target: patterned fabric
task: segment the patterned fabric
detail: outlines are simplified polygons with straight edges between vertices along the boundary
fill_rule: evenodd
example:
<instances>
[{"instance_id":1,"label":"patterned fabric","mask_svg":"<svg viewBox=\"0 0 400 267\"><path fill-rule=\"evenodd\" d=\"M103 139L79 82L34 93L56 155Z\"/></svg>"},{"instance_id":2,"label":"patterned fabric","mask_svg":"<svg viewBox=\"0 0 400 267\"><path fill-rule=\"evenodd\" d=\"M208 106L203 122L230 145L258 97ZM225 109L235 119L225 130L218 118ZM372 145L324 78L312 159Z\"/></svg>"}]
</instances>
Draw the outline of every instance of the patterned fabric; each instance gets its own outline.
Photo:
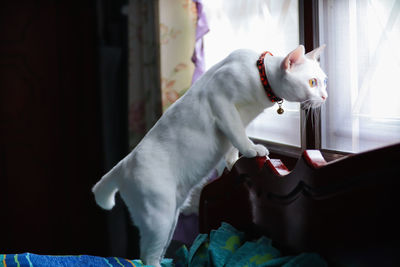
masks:
<instances>
[{"instance_id":1,"label":"patterned fabric","mask_svg":"<svg viewBox=\"0 0 400 267\"><path fill-rule=\"evenodd\" d=\"M131 260L115 257L110 257L106 258L94 256L85 255L75 256L58 256L40 255L28 253L24 253L22 254L0 254L0 267L72 267L137 267L146 266L139 260ZM164 267L172 267L173 265L171 259L164 259L161 265Z\"/></svg>"},{"instance_id":2,"label":"patterned fabric","mask_svg":"<svg viewBox=\"0 0 400 267\"><path fill-rule=\"evenodd\" d=\"M246 241L244 233L237 230L229 224L223 223L219 229L211 232L210 236L203 234L199 235L188 252L187 247L182 247L177 253L177 258L175 262L175 266L180 267L190 267L205 266L220 267L224 266L229 267L249 267L254 266L265 267L269 266L296 267L324 267L328 266L324 259L316 253L303 253L296 256L283 256L280 251L275 248L271 245L272 241L266 237L262 237L254 241Z\"/></svg>"},{"instance_id":3,"label":"patterned fabric","mask_svg":"<svg viewBox=\"0 0 400 267\"><path fill-rule=\"evenodd\" d=\"M265 70L264 59L267 54L272 56L273 55L269 52L267 51L262 53L258 61L257 62L257 66L260 74L260 78L267 95L271 102L279 102L283 100L274 94L270 85L267 78Z\"/></svg>"},{"instance_id":4,"label":"patterned fabric","mask_svg":"<svg viewBox=\"0 0 400 267\"><path fill-rule=\"evenodd\" d=\"M160 38L161 86L162 108L163 112L190 88L195 67L191 59L195 49L196 35L196 27L198 19L197 12L197 4L191 0L164 0L159 2L159 21Z\"/></svg>"},{"instance_id":5,"label":"patterned fabric","mask_svg":"<svg viewBox=\"0 0 400 267\"><path fill-rule=\"evenodd\" d=\"M160 67L159 50L159 27L156 16L156 12L158 9L158 1L138 0L129 0L128 15L128 36L129 40L128 44L129 54L128 95L129 115L129 142L130 150L134 148L137 144L160 117L162 113L160 85L161 81L159 71Z\"/></svg>"}]
</instances>

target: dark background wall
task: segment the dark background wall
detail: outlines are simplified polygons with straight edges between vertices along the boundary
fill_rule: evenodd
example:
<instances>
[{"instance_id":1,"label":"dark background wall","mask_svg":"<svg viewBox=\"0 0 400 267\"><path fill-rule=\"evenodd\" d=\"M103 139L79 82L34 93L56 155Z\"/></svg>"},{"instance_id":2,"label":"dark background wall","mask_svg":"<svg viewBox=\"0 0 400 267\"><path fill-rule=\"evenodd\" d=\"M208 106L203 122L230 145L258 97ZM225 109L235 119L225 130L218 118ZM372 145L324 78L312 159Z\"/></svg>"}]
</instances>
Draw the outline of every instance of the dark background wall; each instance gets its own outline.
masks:
<instances>
[{"instance_id":1,"label":"dark background wall","mask_svg":"<svg viewBox=\"0 0 400 267\"><path fill-rule=\"evenodd\" d=\"M132 244L128 254L129 224L124 206L120 205L117 213L107 213L96 206L90 190L93 185L107 170L127 153L127 111L126 18L120 11L127 1L115 1L21 0L5 0L0 2L0 227L1 231L0 253L14 253L27 252L47 254L80 254L134 256L137 235L132 234ZM115 233L108 223L110 216L124 226ZM117 250L111 251L111 238L125 240Z\"/></svg>"},{"instance_id":2,"label":"dark background wall","mask_svg":"<svg viewBox=\"0 0 400 267\"><path fill-rule=\"evenodd\" d=\"M99 61L102 116L102 121L104 157L104 167L107 171L117 164L129 151L128 124L128 41L127 15L126 17L128 0L97 0L96 6L97 10L97 22L99 54ZM117 193L116 198L116 205L110 212L106 212L107 231L109 243L109 255L131 258L139 258L139 250L138 245L139 235L137 230L132 223L125 205Z\"/></svg>"}]
</instances>

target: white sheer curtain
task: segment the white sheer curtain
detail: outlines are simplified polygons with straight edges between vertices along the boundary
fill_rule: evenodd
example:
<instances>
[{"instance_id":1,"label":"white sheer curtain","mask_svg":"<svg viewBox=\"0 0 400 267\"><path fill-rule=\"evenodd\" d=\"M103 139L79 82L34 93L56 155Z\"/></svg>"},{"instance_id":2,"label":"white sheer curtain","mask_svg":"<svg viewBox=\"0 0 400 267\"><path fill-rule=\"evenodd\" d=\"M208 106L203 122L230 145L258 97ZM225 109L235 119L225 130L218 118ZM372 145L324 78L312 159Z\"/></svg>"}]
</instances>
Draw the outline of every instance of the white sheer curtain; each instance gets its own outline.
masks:
<instances>
[{"instance_id":1,"label":"white sheer curtain","mask_svg":"<svg viewBox=\"0 0 400 267\"><path fill-rule=\"evenodd\" d=\"M206 70L224 58L231 52L236 49L242 48L251 49L260 53L267 50L271 52L275 55L284 55L297 47L299 43L299 31L298 0L207 0L203 0L206 13L209 24L210 32L204 36ZM249 136L293 145L300 146L300 119L299 104L286 102L284 104L285 113L281 116L276 113L276 108L268 109L252 122L247 129Z\"/></svg>"},{"instance_id":2,"label":"white sheer curtain","mask_svg":"<svg viewBox=\"0 0 400 267\"><path fill-rule=\"evenodd\" d=\"M400 70L400 0L335 0L319 0L320 28L320 42L328 45L321 59L321 63L329 78L328 89L329 97L322 114L322 148L344 151L358 152L393 143L400 142L400 88L399 84Z\"/></svg>"}]
</instances>

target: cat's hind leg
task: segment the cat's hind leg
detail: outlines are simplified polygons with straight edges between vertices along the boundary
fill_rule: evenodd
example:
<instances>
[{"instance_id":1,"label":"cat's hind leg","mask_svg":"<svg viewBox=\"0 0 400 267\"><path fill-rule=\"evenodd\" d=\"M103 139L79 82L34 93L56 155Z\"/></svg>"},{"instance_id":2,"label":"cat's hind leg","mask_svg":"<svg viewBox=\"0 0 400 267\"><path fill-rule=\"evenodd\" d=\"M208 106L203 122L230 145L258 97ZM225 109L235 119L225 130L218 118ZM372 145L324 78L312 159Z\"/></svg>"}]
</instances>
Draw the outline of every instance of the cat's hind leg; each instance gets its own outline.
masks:
<instances>
[{"instance_id":1,"label":"cat's hind leg","mask_svg":"<svg viewBox=\"0 0 400 267\"><path fill-rule=\"evenodd\" d=\"M167 245L169 232L170 225L162 220L154 218L155 219L152 225L147 224L140 227L140 257L146 265L159 266L165 252L165 248Z\"/></svg>"},{"instance_id":2,"label":"cat's hind leg","mask_svg":"<svg viewBox=\"0 0 400 267\"><path fill-rule=\"evenodd\" d=\"M150 265L158 267L162 258L169 241L171 229L174 224L176 206L175 201L163 194L161 195L151 194L152 198L140 199L136 198L134 203L132 203L125 197L125 202L126 202L133 220L134 224L138 227L140 235L140 258L146 265Z\"/></svg>"},{"instance_id":3,"label":"cat's hind leg","mask_svg":"<svg viewBox=\"0 0 400 267\"><path fill-rule=\"evenodd\" d=\"M171 228L170 231L167 243L164 249L162 254L162 258L163 258L168 248L171 243L176 227L179 218L180 212L179 208L175 213L175 217Z\"/></svg>"}]
</instances>

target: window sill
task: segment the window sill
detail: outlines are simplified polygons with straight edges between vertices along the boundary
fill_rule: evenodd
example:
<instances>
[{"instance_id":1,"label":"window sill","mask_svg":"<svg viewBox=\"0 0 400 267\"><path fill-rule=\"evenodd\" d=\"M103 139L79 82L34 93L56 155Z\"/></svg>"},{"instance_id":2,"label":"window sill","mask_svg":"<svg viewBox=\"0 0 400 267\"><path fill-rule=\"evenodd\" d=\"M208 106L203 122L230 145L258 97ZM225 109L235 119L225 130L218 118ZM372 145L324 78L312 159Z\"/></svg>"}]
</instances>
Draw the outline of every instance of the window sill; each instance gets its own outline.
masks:
<instances>
[{"instance_id":1,"label":"window sill","mask_svg":"<svg viewBox=\"0 0 400 267\"><path fill-rule=\"evenodd\" d=\"M255 143L261 144L267 147L270 153L270 158L277 158L281 159L283 163L287 166L289 170L293 169L297 161L301 156L304 149L297 147L283 144L269 141L255 138L250 139ZM342 152L324 149L321 149L320 151L327 162L334 161L352 154L353 153Z\"/></svg>"}]
</instances>

